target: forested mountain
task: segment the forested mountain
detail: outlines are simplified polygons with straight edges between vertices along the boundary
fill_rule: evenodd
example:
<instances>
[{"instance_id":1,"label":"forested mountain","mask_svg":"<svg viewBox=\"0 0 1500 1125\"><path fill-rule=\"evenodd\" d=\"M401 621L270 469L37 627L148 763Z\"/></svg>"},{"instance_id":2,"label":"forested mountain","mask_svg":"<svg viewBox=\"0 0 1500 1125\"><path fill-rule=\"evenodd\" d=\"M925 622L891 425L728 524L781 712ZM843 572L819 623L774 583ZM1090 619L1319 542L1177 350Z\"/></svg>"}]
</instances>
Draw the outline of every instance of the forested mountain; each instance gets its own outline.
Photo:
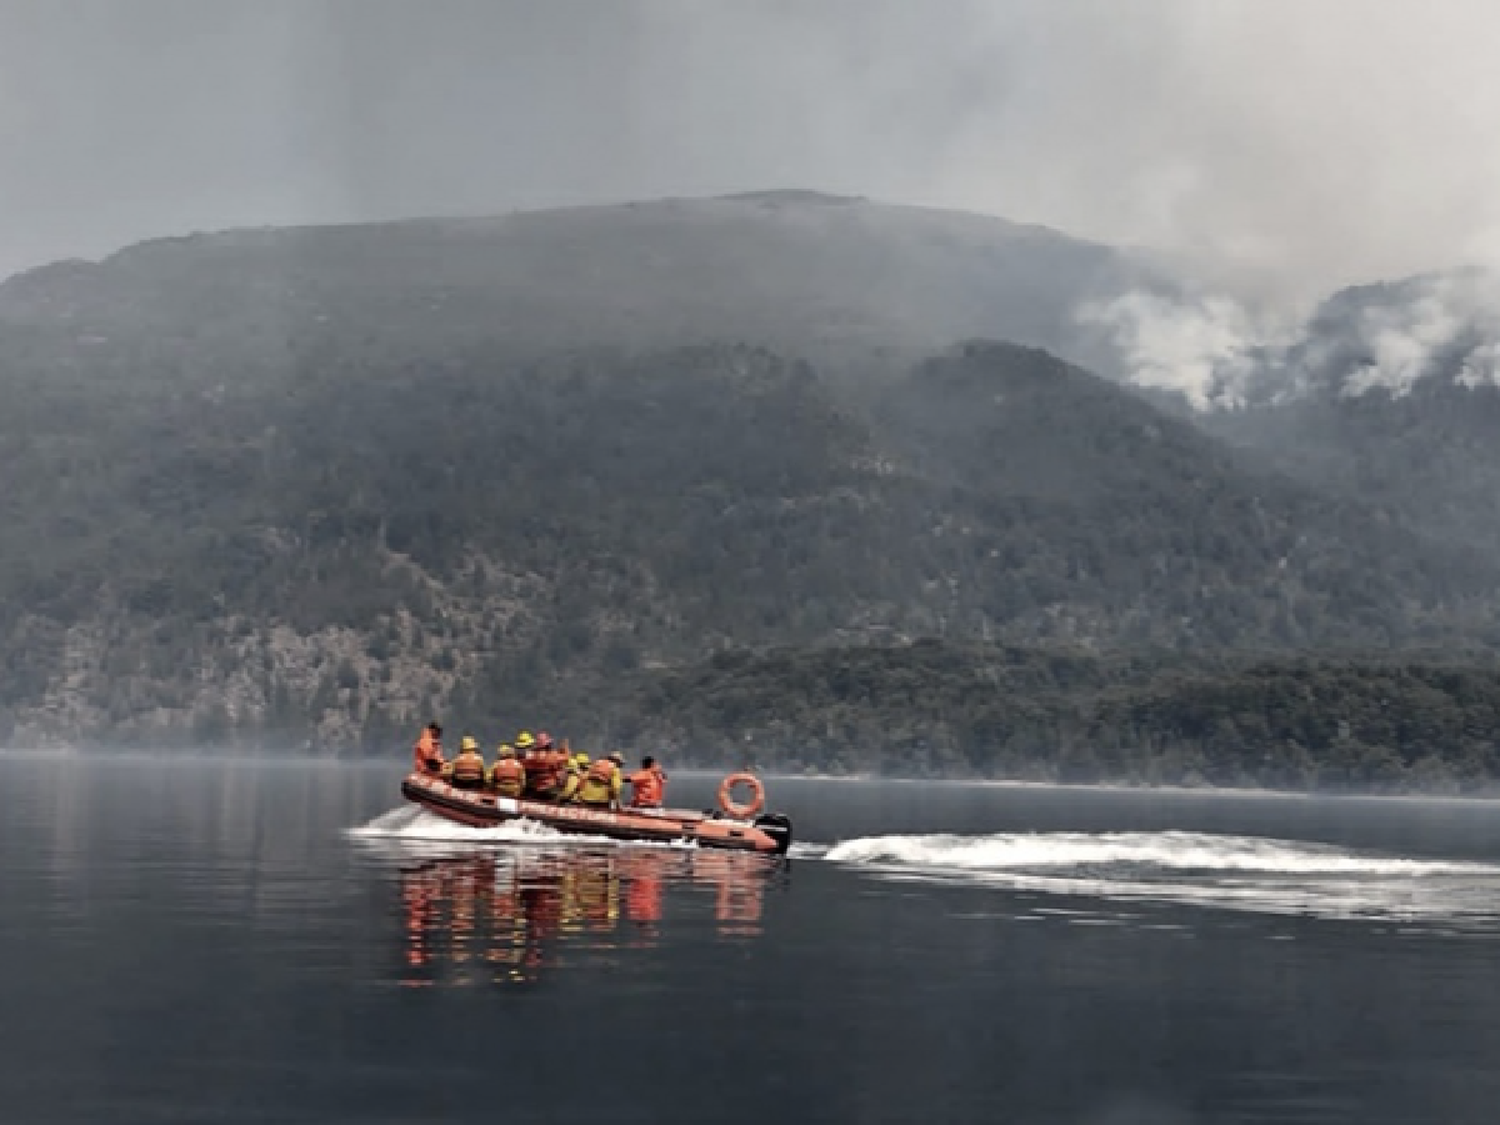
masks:
<instances>
[{"instance_id":1,"label":"forested mountain","mask_svg":"<svg viewBox=\"0 0 1500 1125\"><path fill-rule=\"evenodd\" d=\"M1095 366L1113 363L1113 351L1078 326L1078 307L1146 284L1167 284L1144 258L1003 219L795 191L775 191L708 199L669 200L516 214L490 219L417 220L377 225L232 231L158 240L129 248L100 263L67 262L33 271L0 285L0 320L7 356L30 355L42 363L114 369L135 379L153 369L211 378L218 368L275 373L304 366L308 356L329 356L352 368L404 356L424 366L479 347L533 354L597 345L643 349L744 341L817 362L825 372L887 358L896 365L974 335L1042 346Z\"/></svg>"},{"instance_id":2,"label":"forested mountain","mask_svg":"<svg viewBox=\"0 0 1500 1125\"><path fill-rule=\"evenodd\" d=\"M705 760L751 751L763 761L826 768L1283 783L1473 779L1489 771L1489 744L1467 727L1458 759L1374 721L1320 743L1316 690L1290 711L1245 684L1306 681L1303 653L1324 653L1314 679L1359 698L1389 698L1388 653L1426 647L1439 695L1455 654L1468 654L1463 691L1485 701L1500 617L1500 550L1475 520L1484 490L1431 502L1446 480L1486 462L1484 398L1321 394L1195 422L1039 349L970 338L981 329L1088 351L1074 323L1078 301L1147 276L1128 256L1003 222L795 193L469 221L198 236L134 247L103 263L52 266L0 285L0 741L19 744L304 746L328 752L398 746L434 714L487 736L524 724ZM1434 490L1397 491L1390 429L1411 434L1409 464ZM1392 489L1370 488L1373 465L1390 469ZM1232 763L1234 740L1268 757Z\"/></svg>"},{"instance_id":3,"label":"forested mountain","mask_svg":"<svg viewBox=\"0 0 1500 1125\"><path fill-rule=\"evenodd\" d=\"M1230 441L1261 454L1284 471L1315 486L1353 498L1436 540L1469 545L1500 558L1500 389L1490 386L1467 387L1431 380L1398 395L1377 388L1356 396L1325 394L1209 417L1207 426Z\"/></svg>"},{"instance_id":4,"label":"forested mountain","mask_svg":"<svg viewBox=\"0 0 1500 1125\"><path fill-rule=\"evenodd\" d=\"M1500 558L1500 278L1472 269L1344 290L1325 301L1291 345L1259 355L1249 403L1242 409L1209 412L1200 418L1208 429L1266 457L1288 473L1318 487L1356 498L1397 521L1443 541L1473 545Z\"/></svg>"},{"instance_id":5,"label":"forested mountain","mask_svg":"<svg viewBox=\"0 0 1500 1125\"><path fill-rule=\"evenodd\" d=\"M18 733L125 739L288 738L314 730L327 745L393 736L428 714L458 712L487 723L541 710L590 732L589 701L610 678L642 668L682 666L734 647L898 642L921 636L1184 650L1307 644L1380 645L1453 635L1488 637L1495 619L1495 570L1248 466L1210 439L1104 381L1029 348L973 342L918 366L862 411L834 393L810 366L749 347L702 347L639 355L600 351L538 361L478 353L429 365L307 366L283 380L247 376L187 393L173 380L107 384L9 371L3 439L9 515L0 531L7 707Z\"/></svg>"}]
</instances>

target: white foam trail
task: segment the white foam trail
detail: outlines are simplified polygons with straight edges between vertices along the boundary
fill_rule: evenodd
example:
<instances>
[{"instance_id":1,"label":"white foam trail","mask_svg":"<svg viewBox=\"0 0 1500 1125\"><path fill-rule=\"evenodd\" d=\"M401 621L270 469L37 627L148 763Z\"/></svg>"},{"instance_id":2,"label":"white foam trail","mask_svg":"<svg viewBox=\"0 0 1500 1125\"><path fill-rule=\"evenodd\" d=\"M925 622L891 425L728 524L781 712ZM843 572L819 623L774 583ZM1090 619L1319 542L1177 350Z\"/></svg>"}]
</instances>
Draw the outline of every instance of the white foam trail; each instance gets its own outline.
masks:
<instances>
[{"instance_id":1,"label":"white foam trail","mask_svg":"<svg viewBox=\"0 0 1500 1125\"><path fill-rule=\"evenodd\" d=\"M365 824L348 830L349 835L359 837L377 837L398 834L413 821L422 815L422 810L411 805L392 809L374 818Z\"/></svg>"},{"instance_id":2,"label":"white foam trail","mask_svg":"<svg viewBox=\"0 0 1500 1125\"><path fill-rule=\"evenodd\" d=\"M1024 871L1042 868L1083 868L1128 864L1180 870L1304 874L1375 875L1500 874L1500 869L1473 864L1417 860L1358 853L1327 846L1247 837L1182 832L1089 834L1073 833L1035 834L888 836L858 838L833 845L824 857L836 862L894 865L968 871Z\"/></svg>"},{"instance_id":3,"label":"white foam trail","mask_svg":"<svg viewBox=\"0 0 1500 1125\"><path fill-rule=\"evenodd\" d=\"M978 883L1010 890L1085 897L1114 902L1169 903L1286 916L1444 925L1468 931L1500 929L1500 867L1487 864L1424 860L1357 852L1320 844L1181 832L1165 833L948 835L870 837L845 841L828 848L825 859L869 868L885 880Z\"/></svg>"},{"instance_id":4,"label":"white foam trail","mask_svg":"<svg viewBox=\"0 0 1500 1125\"><path fill-rule=\"evenodd\" d=\"M827 858L830 851L834 845L798 842L794 841L789 848L788 857L792 859L814 859Z\"/></svg>"},{"instance_id":5,"label":"white foam trail","mask_svg":"<svg viewBox=\"0 0 1500 1125\"><path fill-rule=\"evenodd\" d=\"M346 830L350 836L359 839L460 842L466 843L569 842L573 841L590 842L589 838L565 834L540 823L523 819L484 828L470 827L439 817L419 808L410 807L391 810L360 826Z\"/></svg>"}]
</instances>

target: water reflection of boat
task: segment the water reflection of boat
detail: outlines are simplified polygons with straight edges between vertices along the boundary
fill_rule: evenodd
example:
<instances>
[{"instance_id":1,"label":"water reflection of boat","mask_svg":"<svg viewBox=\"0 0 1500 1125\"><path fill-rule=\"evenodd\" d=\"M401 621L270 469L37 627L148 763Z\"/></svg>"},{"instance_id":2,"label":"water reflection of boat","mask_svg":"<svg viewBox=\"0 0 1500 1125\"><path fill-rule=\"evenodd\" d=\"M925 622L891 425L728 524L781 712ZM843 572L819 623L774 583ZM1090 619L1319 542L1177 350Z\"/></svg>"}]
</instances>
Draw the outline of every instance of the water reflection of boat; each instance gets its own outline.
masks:
<instances>
[{"instance_id":1,"label":"water reflection of boat","mask_svg":"<svg viewBox=\"0 0 1500 1125\"><path fill-rule=\"evenodd\" d=\"M686 842L720 849L786 854L792 841L792 824L787 816L774 813L757 815L764 795L760 781L749 774L733 774L719 790L722 809L705 812L676 809L623 808L614 810L540 800L505 798L481 789L462 789L442 778L414 772L403 780L402 793L406 799L443 818L472 827L491 828L525 819L563 832L629 841L669 843ZM739 780L754 786L755 804L742 809L728 802L728 785Z\"/></svg>"},{"instance_id":2,"label":"water reflection of boat","mask_svg":"<svg viewBox=\"0 0 1500 1125\"><path fill-rule=\"evenodd\" d=\"M721 937L752 938L759 935L765 889L787 862L767 857L690 849L640 848L583 849L530 847L432 856L400 871L404 915L405 983L416 987L436 984L525 983L537 980L565 946L593 949L647 948L658 942L669 895L675 889L712 891L712 915Z\"/></svg>"}]
</instances>

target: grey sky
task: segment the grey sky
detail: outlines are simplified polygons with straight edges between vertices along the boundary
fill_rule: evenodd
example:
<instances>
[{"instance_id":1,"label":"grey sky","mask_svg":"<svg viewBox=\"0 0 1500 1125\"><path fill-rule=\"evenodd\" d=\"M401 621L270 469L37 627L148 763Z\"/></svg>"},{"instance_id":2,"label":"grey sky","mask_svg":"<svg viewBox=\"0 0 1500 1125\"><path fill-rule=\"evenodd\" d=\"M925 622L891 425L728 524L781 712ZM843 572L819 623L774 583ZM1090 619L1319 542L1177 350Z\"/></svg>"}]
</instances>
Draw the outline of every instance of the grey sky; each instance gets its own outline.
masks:
<instances>
[{"instance_id":1,"label":"grey sky","mask_svg":"<svg viewBox=\"0 0 1500 1125\"><path fill-rule=\"evenodd\" d=\"M67 255L95 256L141 238L215 227L502 211L518 207L793 185L974 209L1105 239L1208 255L1222 267L1299 297L1337 283L1435 266L1476 255L1500 257L1500 71L1488 57L1500 36L1500 7L1484 0L460 0L0 0L0 273Z\"/></svg>"}]
</instances>

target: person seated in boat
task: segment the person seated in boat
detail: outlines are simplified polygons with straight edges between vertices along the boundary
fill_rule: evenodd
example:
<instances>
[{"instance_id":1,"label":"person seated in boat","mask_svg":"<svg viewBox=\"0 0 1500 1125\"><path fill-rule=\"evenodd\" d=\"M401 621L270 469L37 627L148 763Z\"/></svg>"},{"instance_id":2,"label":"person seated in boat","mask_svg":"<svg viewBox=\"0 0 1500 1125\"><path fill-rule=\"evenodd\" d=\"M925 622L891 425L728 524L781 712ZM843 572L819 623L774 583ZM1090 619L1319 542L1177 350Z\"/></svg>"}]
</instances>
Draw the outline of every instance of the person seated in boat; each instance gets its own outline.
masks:
<instances>
[{"instance_id":1,"label":"person seated in boat","mask_svg":"<svg viewBox=\"0 0 1500 1125\"><path fill-rule=\"evenodd\" d=\"M568 754L552 747L550 736L546 739L548 746L544 749L540 744L540 740L524 729L518 734L514 744L516 749L521 755L526 778L526 795L544 800L555 800L564 785Z\"/></svg>"},{"instance_id":2,"label":"person seated in boat","mask_svg":"<svg viewBox=\"0 0 1500 1125\"><path fill-rule=\"evenodd\" d=\"M525 789L528 796L534 796L533 775L539 771L542 763L535 739L529 730L521 730L511 742L522 765L526 780Z\"/></svg>"},{"instance_id":3,"label":"person seated in boat","mask_svg":"<svg viewBox=\"0 0 1500 1125\"><path fill-rule=\"evenodd\" d=\"M631 808L661 808L664 803L665 788L668 778L666 773L653 756L647 755L641 760L641 768L628 778L632 786Z\"/></svg>"},{"instance_id":4,"label":"person seated in boat","mask_svg":"<svg viewBox=\"0 0 1500 1125\"><path fill-rule=\"evenodd\" d=\"M519 798L525 790L525 770L517 756L513 745L501 743L497 750L497 756L489 775L490 786L498 796Z\"/></svg>"},{"instance_id":5,"label":"person seated in boat","mask_svg":"<svg viewBox=\"0 0 1500 1125\"><path fill-rule=\"evenodd\" d=\"M484 787L487 772L477 739L465 734L461 741L459 754L445 769L445 773L454 787L464 789L479 789Z\"/></svg>"},{"instance_id":6,"label":"person seated in boat","mask_svg":"<svg viewBox=\"0 0 1500 1125\"><path fill-rule=\"evenodd\" d=\"M523 758L533 755L539 755L555 751L556 747L552 738L546 731L540 731L534 736L527 730L522 730L517 736L514 745Z\"/></svg>"},{"instance_id":7,"label":"person seated in boat","mask_svg":"<svg viewBox=\"0 0 1500 1125\"><path fill-rule=\"evenodd\" d=\"M441 741L442 728L436 721L428 723L415 745L413 765L414 772L438 776L442 774L445 762Z\"/></svg>"},{"instance_id":8,"label":"person seated in boat","mask_svg":"<svg viewBox=\"0 0 1500 1125\"><path fill-rule=\"evenodd\" d=\"M590 759L587 753L581 751L572 754L568 761L566 773L563 785L558 795L559 802L570 802L576 800L578 790L589 767Z\"/></svg>"},{"instance_id":9,"label":"person seated in boat","mask_svg":"<svg viewBox=\"0 0 1500 1125\"><path fill-rule=\"evenodd\" d=\"M618 809L620 805L620 796L623 786L623 757L616 751L596 761L589 767L578 789L577 803L598 808Z\"/></svg>"}]
</instances>

